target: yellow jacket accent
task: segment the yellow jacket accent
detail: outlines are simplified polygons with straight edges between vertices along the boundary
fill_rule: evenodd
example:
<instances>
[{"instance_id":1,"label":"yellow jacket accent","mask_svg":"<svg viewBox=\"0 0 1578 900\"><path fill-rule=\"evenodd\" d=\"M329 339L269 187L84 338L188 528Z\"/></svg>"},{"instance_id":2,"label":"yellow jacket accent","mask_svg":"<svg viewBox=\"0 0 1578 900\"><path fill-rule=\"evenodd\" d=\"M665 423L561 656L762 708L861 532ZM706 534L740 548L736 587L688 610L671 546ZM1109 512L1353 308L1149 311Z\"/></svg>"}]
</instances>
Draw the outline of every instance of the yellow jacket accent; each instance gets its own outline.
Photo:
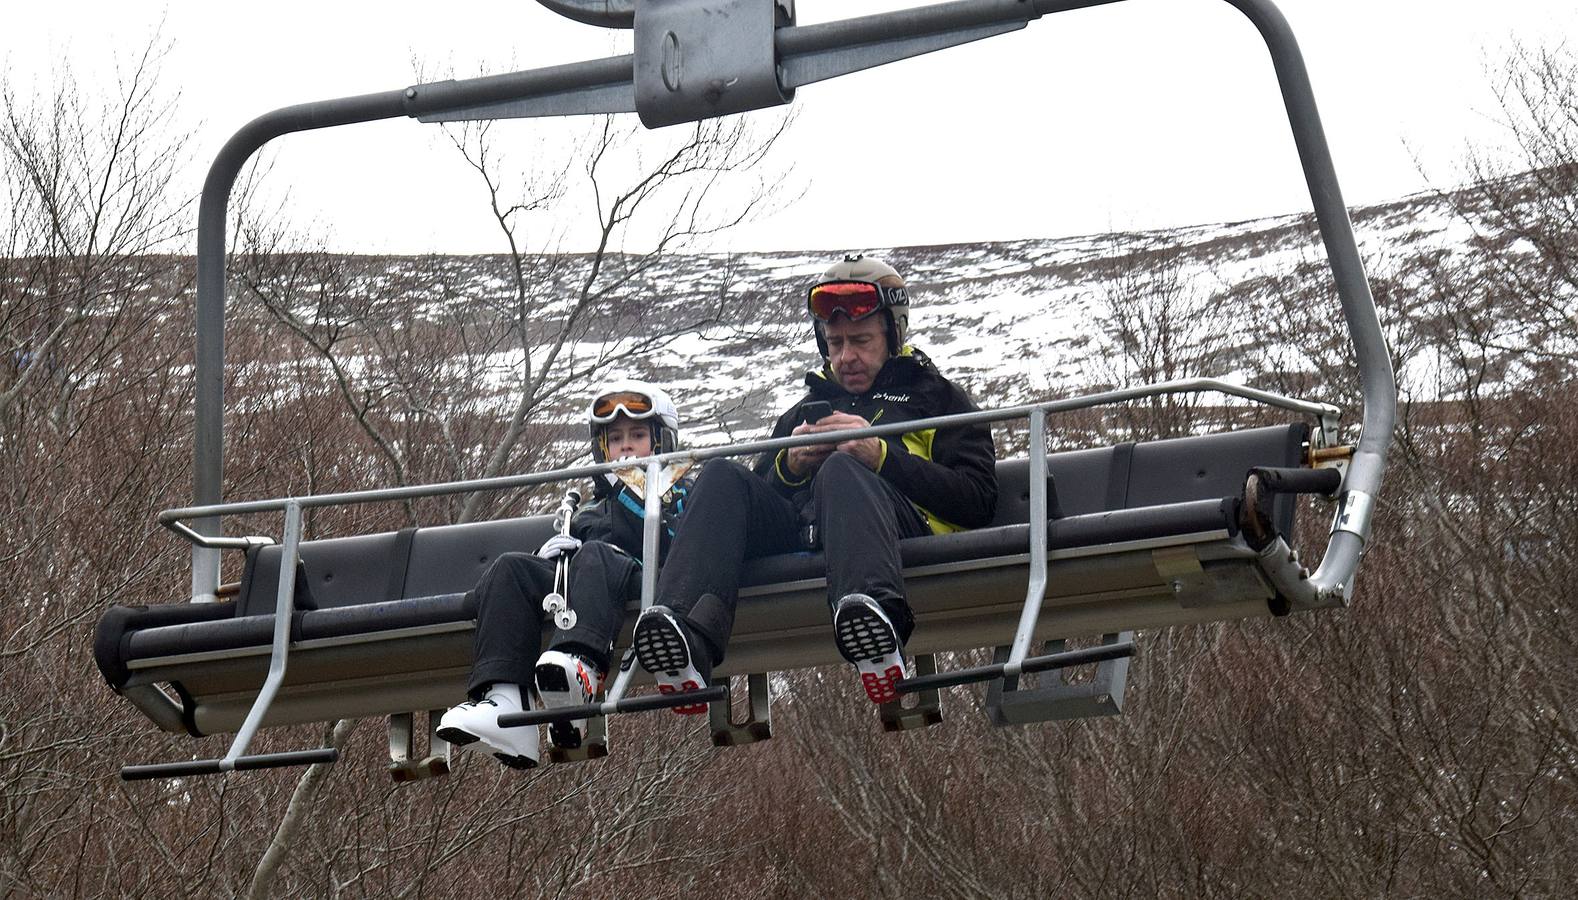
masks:
<instances>
[{"instance_id":1,"label":"yellow jacket accent","mask_svg":"<svg viewBox=\"0 0 1578 900\"><path fill-rule=\"evenodd\" d=\"M903 433L902 437L905 447L912 455L928 460L932 460L932 445L936 435L936 429L925 429L920 431ZM940 518L911 500L913 506L922 512L934 534L944 534L965 530L964 528ZM884 442L883 453L883 461L886 461L886 446Z\"/></svg>"}]
</instances>

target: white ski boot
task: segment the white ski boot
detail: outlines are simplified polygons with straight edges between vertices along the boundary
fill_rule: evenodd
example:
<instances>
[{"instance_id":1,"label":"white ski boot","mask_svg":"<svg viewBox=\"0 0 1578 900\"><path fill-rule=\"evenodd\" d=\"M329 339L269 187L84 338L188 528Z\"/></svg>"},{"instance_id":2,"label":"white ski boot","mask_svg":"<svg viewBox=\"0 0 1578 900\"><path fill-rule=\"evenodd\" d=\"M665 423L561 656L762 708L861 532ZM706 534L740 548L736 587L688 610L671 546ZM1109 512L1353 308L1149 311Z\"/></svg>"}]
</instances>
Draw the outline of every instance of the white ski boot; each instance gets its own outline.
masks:
<instances>
[{"instance_id":1,"label":"white ski boot","mask_svg":"<svg viewBox=\"0 0 1578 900\"><path fill-rule=\"evenodd\" d=\"M596 669L589 661L579 655L549 649L538 658L535 675L538 694L545 708L552 709L591 704L602 689L604 674ZM586 733L586 718L549 724L550 737L554 745L563 749L575 749L580 747Z\"/></svg>"},{"instance_id":2,"label":"white ski boot","mask_svg":"<svg viewBox=\"0 0 1578 900\"><path fill-rule=\"evenodd\" d=\"M497 724L499 716L506 713L522 712L529 708L529 695L524 695L519 685L495 683L487 687L481 699L466 702L450 709L442 717L436 735L453 745L490 753L506 766L522 770L534 768L538 763L540 738L537 726L502 728Z\"/></svg>"}]
</instances>

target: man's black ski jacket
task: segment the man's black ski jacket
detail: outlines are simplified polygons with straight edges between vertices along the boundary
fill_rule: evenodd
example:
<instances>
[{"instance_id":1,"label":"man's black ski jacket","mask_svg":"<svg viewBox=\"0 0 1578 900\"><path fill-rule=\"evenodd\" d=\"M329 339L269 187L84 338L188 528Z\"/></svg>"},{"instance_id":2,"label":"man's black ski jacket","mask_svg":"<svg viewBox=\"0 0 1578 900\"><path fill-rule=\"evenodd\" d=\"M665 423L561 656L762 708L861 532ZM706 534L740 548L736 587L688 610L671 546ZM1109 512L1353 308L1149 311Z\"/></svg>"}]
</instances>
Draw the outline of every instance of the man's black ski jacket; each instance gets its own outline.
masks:
<instances>
[{"instance_id":1,"label":"man's black ski jacket","mask_svg":"<svg viewBox=\"0 0 1578 900\"><path fill-rule=\"evenodd\" d=\"M896 487L925 515L934 533L944 533L987 525L993 517L997 496L994 444L989 424L940 429L925 429L882 438L885 450L877 473ZM868 391L855 395L843 389L825 368L807 373L805 382L810 392L778 418L771 437L785 437L802 421L801 405L812 400L828 401L834 410L862 416L873 425L919 420L978 409L964 391L945 378L923 352L908 346L885 363ZM764 455L755 470L785 496L793 498L809 489L811 478L796 478L787 468L786 451Z\"/></svg>"}]
</instances>

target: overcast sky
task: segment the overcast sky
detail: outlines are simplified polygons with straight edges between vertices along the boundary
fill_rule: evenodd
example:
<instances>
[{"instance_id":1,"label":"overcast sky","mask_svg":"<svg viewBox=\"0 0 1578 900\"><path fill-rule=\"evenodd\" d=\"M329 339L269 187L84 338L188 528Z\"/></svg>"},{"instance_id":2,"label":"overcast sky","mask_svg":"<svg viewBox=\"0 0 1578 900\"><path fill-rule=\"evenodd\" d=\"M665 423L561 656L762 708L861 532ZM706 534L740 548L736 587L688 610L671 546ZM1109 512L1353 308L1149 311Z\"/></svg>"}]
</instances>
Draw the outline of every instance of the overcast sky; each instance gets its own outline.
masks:
<instances>
[{"instance_id":1,"label":"overcast sky","mask_svg":"<svg viewBox=\"0 0 1578 900\"><path fill-rule=\"evenodd\" d=\"M1019 32L800 89L797 120L775 161L802 200L709 245L708 249L834 249L1040 237L1242 219L1308 209L1308 200L1264 45L1248 21L1222 0L1131 0L1045 18ZM218 147L245 122L266 111L300 102L399 88L416 81L415 62L465 75L538 67L628 52L628 36L570 22L529 0L438 3L275 0L244 4L170 0L165 4L58 1L7 5L0 51L11 86L26 93L67 61L87 86L110 85L117 55L126 62L157 28L174 45L164 63L164 85L179 90L182 119L195 132L188 188L195 194ZM1504 0L1493 4L1420 0L1284 0L1280 5L1301 42L1348 204L1372 203L1455 181L1466 143L1493 144L1501 139L1487 72L1515 41L1550 47L1578 36L1578 12L1571 3ZM328 235L336 249L360 252L495 252L502 249L473 176L433 127L404 119L282 138L273 144L272 188L289 193L292 218ZM556 158L573 130L519 119L499 127L500 140L523 162L531 153ZM797 9L801 25L916 5L890 0L802 0ZM588 222L570 216L556 226L570 246L585 246Z\"/></svg>"}]
</instances>

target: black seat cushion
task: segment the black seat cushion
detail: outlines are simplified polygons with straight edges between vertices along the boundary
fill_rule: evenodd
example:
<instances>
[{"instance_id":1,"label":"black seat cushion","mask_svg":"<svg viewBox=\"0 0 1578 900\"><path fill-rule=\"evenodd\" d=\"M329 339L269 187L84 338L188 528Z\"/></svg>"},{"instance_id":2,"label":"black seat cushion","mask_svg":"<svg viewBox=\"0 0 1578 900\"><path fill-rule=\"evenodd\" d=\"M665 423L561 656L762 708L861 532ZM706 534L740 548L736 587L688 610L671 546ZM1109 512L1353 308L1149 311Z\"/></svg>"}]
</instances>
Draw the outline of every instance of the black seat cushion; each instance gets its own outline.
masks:
<instances>
[{"instance_id":1,"label":"black seat cushion","mask_svg":"<svg viewBox=\"0 0 1578 900\"><path fill-rule=\"evenodd\" d=\"M149 630L166 630L184 625L234 619L236 603L232 602L195 604L174 604L162 606L112 606L97 623L94 648L95 661L107 683L119 689L130 675L126 664L128 660L148 655L131 649L132 637Z\"/></svg>"}]
</instances>

